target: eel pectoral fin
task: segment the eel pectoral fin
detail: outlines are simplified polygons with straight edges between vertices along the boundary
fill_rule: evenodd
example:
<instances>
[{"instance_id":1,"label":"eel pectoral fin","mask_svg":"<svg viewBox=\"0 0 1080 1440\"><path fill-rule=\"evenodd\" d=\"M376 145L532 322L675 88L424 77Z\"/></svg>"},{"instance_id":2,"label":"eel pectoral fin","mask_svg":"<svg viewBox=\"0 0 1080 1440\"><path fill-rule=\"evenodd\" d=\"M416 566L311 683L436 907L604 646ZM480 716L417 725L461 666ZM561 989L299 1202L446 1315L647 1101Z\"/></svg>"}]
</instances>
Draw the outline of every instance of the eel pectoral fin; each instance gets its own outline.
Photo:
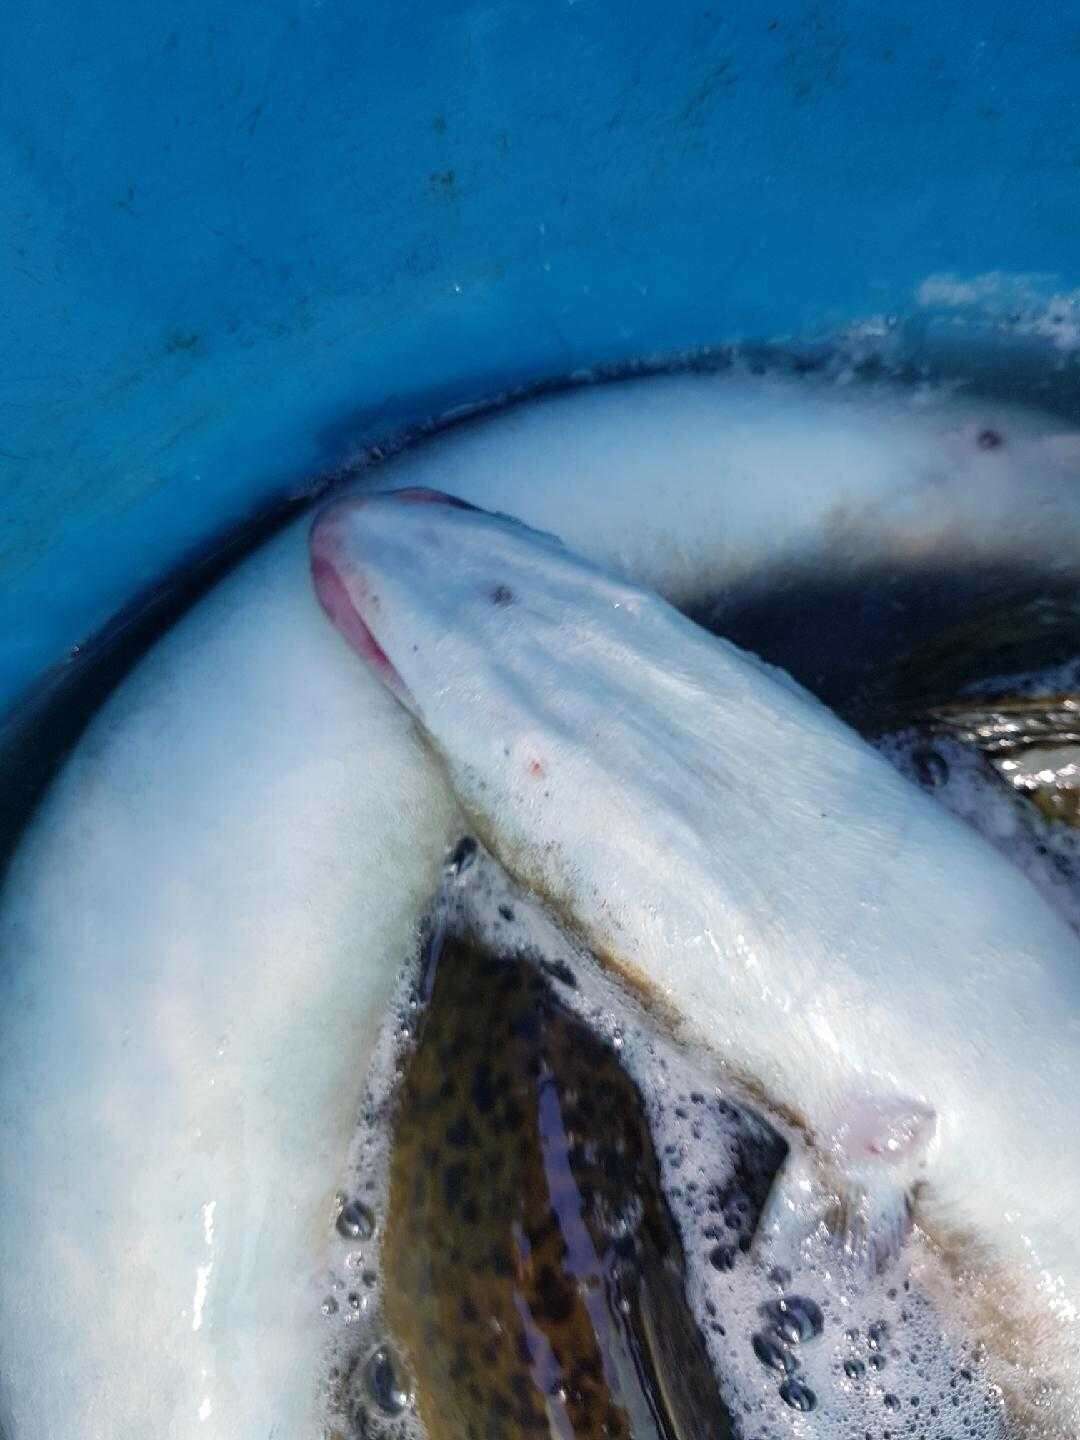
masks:
<instances>
[{"instance_id":1,"label":"eel pectoral fin","mask_svg":"<svg viewBox=\"0 0 1080 1440\"><path fill-rule=\"evenodd\" d=\"M772 1186L755 1239L755 1251L771 1264L789 1265L825 1244L837 1248L852 1267L876 1273L886 1268L900 1251L911 1227L915 1199L937 1131L937 1115L926 1103L897 1095L858 1095L837 1108L835 1124L819 1142L794 1143Z\"/></svg>"}]
</instances>

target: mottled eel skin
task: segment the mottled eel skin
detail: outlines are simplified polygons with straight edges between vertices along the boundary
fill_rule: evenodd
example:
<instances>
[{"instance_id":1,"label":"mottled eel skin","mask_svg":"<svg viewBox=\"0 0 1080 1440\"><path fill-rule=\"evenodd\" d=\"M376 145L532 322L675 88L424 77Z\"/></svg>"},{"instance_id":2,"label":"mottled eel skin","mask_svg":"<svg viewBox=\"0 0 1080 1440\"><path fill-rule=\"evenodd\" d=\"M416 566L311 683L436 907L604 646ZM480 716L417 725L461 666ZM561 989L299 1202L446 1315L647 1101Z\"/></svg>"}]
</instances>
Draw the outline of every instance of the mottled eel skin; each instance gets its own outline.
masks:
<instances>
[{"instance_id":1,"label":"mottled eel skin","mask_svg":"<svg viewBox=\"0 0 1080 1440\"><path fill-rule=\"evenodd\" d=\"M545 977L525 959L500 957L467 934L442 940L427 1006L401 1083L391 1163L389 1217L383 1243L386 1319L413 1372L420 1414L430 1440L522 1440L531 1436L571 1440L727 1440L732 1428L684 1294L682 1246L659 1185L659 1170L639 1093L611 1049L558 1001Z\"/></svg>"}]
</instances>

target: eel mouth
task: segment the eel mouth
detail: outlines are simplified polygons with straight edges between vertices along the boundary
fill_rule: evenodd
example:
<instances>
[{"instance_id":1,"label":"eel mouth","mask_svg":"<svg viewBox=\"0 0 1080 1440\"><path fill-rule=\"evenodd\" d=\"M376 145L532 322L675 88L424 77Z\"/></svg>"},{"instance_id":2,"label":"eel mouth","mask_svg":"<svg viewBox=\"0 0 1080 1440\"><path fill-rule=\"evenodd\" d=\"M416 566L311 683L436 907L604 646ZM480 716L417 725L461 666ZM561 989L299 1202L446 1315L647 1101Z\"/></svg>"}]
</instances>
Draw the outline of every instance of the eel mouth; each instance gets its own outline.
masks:
<instances>
[{"instance_id":1,"label":"eel mouth","mask_svg":"<svg viewBox=\"0 0 1080 1440\"><path fill-rule=\"evenodd\" d=\"M347 642L386 688L411 712L414 708L412 698L404 682L365 617L364 609L370 602L369 586L362 568L349 556L347 529L365 502L364 497L335 502L317 515L310 532L309 553L311 574L315 592L322 609Z\"/></svg>"}]
</instances>

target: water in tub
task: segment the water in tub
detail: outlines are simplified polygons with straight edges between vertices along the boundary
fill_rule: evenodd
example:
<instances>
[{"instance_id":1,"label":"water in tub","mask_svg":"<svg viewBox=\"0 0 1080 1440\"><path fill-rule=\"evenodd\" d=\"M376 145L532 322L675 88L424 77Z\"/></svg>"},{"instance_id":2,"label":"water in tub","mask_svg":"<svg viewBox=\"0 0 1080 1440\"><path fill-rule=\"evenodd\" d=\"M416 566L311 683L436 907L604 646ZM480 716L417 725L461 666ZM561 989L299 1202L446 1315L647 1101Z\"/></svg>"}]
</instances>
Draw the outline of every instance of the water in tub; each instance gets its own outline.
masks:
<instances>
[{"instance_id":1,"label":"water in tub","mask_svg":"<svg viewBox=\"0 0 1080 1440\"><path fill-rule=\"evenodd\" d=\"M360 474L359 489L446 493L559 538L536 542L511 521L451 508L465 538L432 562L401 529L443 513L425 502L347 512L376 551L355 565L340 551L311 583L306 515L248 558L163 636L100 707L28 824L6 874L1 904L0 1425L7 1437L167 1435L227 1440L364 1435L979 1435L1075 1433L1079 1379L1070 1069L1078 1037L1080 440L1069 417L936 384L753 372L738 367L578 388L445 431ZM478 578L467 538L478 523L515 575L491 575L482 616L461 599ZM504 749L515 766L573 757L575 783L548 776L549 803L508 783ZM397 545L384 616L371 613L371 578ZM642 871L611 863L616 838Z\"/></svg>"}]
</instances>

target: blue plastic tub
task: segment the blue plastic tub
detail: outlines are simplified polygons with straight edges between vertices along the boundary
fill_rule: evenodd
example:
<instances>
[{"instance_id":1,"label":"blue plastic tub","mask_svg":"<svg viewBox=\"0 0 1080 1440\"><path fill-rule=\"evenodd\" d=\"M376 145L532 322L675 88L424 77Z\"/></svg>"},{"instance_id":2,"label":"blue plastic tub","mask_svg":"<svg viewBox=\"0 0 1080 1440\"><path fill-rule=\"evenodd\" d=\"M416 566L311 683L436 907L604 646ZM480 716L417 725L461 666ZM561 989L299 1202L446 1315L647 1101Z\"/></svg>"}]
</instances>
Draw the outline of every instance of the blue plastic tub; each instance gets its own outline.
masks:
<instances>
[{"instance_id":1,"label":"blue plastic tub","mask_svg":"<svg viewBox=\"0 0 1080 1440\"><path fill-rule=\"evenodd\" d=\"M915 0L907 6L823 0L730 6L680 0L626 7L594 0L339 4L326 0L249 0L175 7L124 0L106 8L30 0L0 17L1 266L0 271L0 714L144 588L224 531L344 462L358 446L460 406L584 368L747 340L799 344L851 327L914 326L933 315L1015 325L1064 354L1080 273L1080 16L1069 7Z\"/></svg>"}]
</instances>

